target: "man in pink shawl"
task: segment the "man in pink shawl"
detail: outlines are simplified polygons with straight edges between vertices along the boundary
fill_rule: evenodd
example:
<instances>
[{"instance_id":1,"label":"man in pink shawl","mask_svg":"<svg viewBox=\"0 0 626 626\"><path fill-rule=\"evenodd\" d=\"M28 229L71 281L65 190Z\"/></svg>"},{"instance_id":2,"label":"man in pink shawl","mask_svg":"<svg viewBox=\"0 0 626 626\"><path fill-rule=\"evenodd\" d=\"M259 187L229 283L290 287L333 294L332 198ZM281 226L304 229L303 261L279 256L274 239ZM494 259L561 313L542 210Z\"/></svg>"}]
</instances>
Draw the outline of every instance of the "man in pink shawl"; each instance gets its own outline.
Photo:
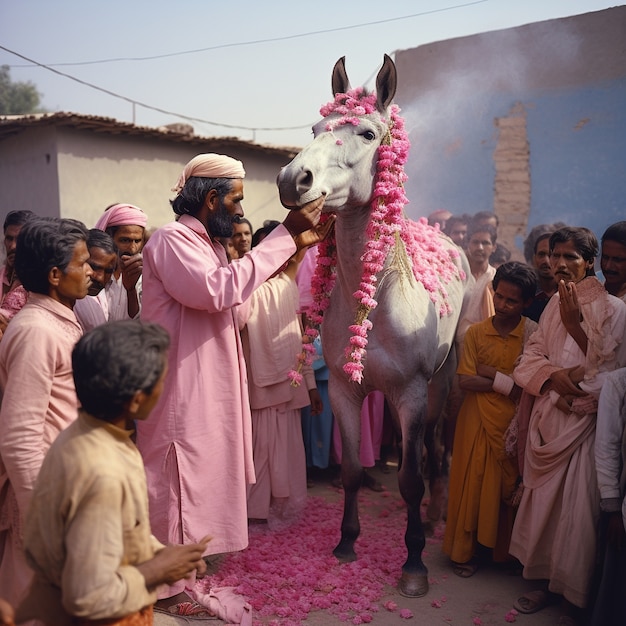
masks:
<instances>
[{"instance_id":1,"label":"man in pink shawl","mask_svg":"<svg viewBox=\"0 0 626 626\"><path fill-rule=\"evenodd\" d=\"M554 232L550 238L550 257L558 291L549 301L540 319L538 329L527 342L520 362L513 373L514 381L535 398L528 427L523 474L524 491L514 525L509 552L522 562L524 578L548 581L543 589L529 592L519 598L514 607L523 613L533 613L554 599L549 593L562 595L565 614L560 623L574 624L589 603L590 586L596 555L596 530L600 509L600 496L598 491L594 458L597 400L608 373L618 366L623 357L619 350L626 326L626 307L622 301L607 293L594 274L594 260L598 252L598 243L592 232L585 228L564 227Z\"/></svg>"},{"instance_id":2,"label":"man in pink shawl","mask_svg":"<svg viewBox=\"0 0 626 626\"><path fill-rule=\"evenodd\" d=\"M144 248L144 257L142 318L162 325L170 334L169 371L162 396L149 421L138 424L138 445L145 461L153 533L164 543L191 544L209 533L213 538L204 556L241 550L248 545L246 498L247 485L255 481L252 453L251 422L246 369L238 330L236 309L300 248L319 240L320 234L309 230L318 224L323 198L289 213L284 221L262 243L240 259L228 262L224 246L216 239L232 237L233 222L242 215L244 169L241 162L223 155L202 154L189 161L178 181L172 206L179 219L155 231ZM161 591L162 607L185 600L184 582Z\"/></svg>"},{"instance_id":3,"label":"man in pink shawl","mask_svg":"<svg viewBox=\"0 0 626 626\"><path fill-rule=\"evenodd\" d=\"M109 206L96 223L95 228L105 231L112 237L118 251L119 259L112 281L106 285L105 290L108 310L106 318L110 321L138 318L141 310L142 275L143 261L141 252L144 244L147 221L147 217L143 210L133 205L123 203Z\"/></svg>"}]
</instances>

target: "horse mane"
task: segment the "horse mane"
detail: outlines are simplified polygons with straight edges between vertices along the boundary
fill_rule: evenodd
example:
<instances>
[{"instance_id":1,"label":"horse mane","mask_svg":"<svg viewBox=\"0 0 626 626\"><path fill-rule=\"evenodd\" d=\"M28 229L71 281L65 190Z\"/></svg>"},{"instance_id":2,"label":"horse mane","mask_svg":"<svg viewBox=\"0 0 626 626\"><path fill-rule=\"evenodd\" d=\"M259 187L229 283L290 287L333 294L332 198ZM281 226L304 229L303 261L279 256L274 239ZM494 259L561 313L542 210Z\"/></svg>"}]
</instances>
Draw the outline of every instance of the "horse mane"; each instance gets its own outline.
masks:
<instances>
[{"instance_id":1,"label":"horse mane","mask_svg":"<svg viewBox=\"0 0 626 626\"><path fill-rule=\"evenodd\" d=\"M368 332L373 327L368 314L378 305L375 297L380 281L378 277L391 258L392 268L407 278L412 271L414 279L422 283L441 316L450 314L446 284L461 276L455 261L459 253L445 246L441 240L438 227L429 226L425 217L414 223L405 216L404 208L408 201L404 191L404 184L408 178L404 169L408 156L410 144L398 105L392 104L384 114L377 112L377 96L361 86L335 95L334 100L321 107L320 112L324 118L333 115L324 128L329 132L345 124L357 126L360 122L360 116L378 113L387 125L388 131L378 148L375 185L370 207L370 219L367 227L365 249L361 258L363 270L359 288L353 295L358 303L354 324L349 327L352 334L347 351L348 362L344 366L344 371L356 382L361 382ZM319 246L318 261L312 281L312 288L315 310L310 316L313 324L320 325L336 279L336 243L333 232ZM325 214L324 221L330 218Z\"/></svg>"}]
</instances>

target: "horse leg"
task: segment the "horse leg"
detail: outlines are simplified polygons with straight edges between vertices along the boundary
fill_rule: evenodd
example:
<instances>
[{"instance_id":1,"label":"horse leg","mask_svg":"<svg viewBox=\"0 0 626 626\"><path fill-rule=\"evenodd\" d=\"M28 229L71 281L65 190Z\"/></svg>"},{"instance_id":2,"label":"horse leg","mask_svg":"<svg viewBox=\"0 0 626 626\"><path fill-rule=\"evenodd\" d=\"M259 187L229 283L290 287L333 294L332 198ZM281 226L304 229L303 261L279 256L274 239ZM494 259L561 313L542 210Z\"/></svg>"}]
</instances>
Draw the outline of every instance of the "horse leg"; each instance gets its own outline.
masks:
<instances>
[{"instance_id":1,"label":"horse leg","mask_svg":"<svg viewBox=\"0 0 626 626\"><path fill-rule=\"evenodd\" d=\"M343 562L350 562L356 560L357 556L354 550L354 544L360 533L360 527L358 509L358 491L361 485L364 471L359 458L360 444L361 409L363 398L355 397L346 390L333 383L332 375L329 384L329 394L334 415L337 420L341 436L342 444L341 475L344 492L344 509L341 527L341 538L333 553L337 559Z\"/></svg>"},{"instance_id":2,"label":"horse leg","mask_svg":"<svg viewBox=\"0 0 626 626\"><path fill-rule=\"evenodd\" d=\"M446 402L445 419L443 425L443 438L444 450L442 462L442 474L447 477L449 474L449 468L457 416L463 399L463 393L460 388L456 371L458 364L459 347L454 341L446 363L449 367L450 385Z\"/></svg>"},{"instance_id":3,"label":"horse leg","mask_svg":"<svg viewBox=\"0 0 626 626\"><path fill-rule=\"evenodd\" d=\"M421 471L422 450L427 409L426 400L427 386L426 381L416 381L415 391L401 403L398 409L402 430L402 463L398 475L399 490L407 506L407 526L405 536L405 542L408 554L407 559L402 568L402 573L398 586L399 594L408 597L421 597L428 592L428 572L422 560L422 554L425 544L425 536L420 514L420 507L425 489L424 481Z\"/></svg>"},{"instance_id":4,"label":"horse leg","mask_svg":"<svg viewBox=\"0 0 626 626\"><path fill-rule=\"evenodd\" d=\"M453 347L441 368L433 376L428 387L428 413L425 434L425 445L427 452L430 499L426 512L429 520L437 522L446 515L447 503L447 454L445 440L444 415L456 369L456 354Z\"/></svg>"}]
</instances>

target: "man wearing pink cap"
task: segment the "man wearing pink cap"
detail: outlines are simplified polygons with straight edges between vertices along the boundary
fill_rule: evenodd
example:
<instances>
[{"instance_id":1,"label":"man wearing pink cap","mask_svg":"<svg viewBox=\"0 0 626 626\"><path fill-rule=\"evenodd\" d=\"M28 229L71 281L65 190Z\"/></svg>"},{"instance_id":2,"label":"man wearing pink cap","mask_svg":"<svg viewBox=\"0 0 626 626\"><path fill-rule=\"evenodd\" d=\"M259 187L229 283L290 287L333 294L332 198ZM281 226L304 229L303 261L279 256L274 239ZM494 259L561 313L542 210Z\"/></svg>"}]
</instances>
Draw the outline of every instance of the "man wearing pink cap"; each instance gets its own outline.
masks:
<instances>
[{"instance_id":1,"label":"man wearing pink cap","mask_svg":"<svg viewBox=\"0 0 626 626\"><path fill-rule=\"evenodd\" d=\"M107 208L94 227L104 231L112 237L118 251L119 258L117 266L112 279L105 288L109 321L138 318L141 308L142 271L143 263L141 251L143 247L147 222L147 217L143 210L131 204L115 204Z\"/></svg>"},{"instance_id":2,"label":"man wearing pink cap","mask_svg":"<svg viewBox=\"0 0 626 626\"><path fill-rule=\"evenodd\" d=\"M189 161L179 179L172 206L179 219L155 231L144 248L142 318L162 325L170 334L169 371L162 396L149 421L138 424L138 445L146 465L152 530L163 543L192 544L209 533L212 537L204 556L241 550L248 545L246 486L255 482L247 378L235 310L300 248L320 240L320 234L311 229L318 224L323 198L292 212L259 246L229 264L224 246L216 240L233 236L233 222L242 215L244 169L240 161L217 154L202 154ZM169 606L185 600L185 581L162 592L160 606Z\"/></svg>"}]
</instances>

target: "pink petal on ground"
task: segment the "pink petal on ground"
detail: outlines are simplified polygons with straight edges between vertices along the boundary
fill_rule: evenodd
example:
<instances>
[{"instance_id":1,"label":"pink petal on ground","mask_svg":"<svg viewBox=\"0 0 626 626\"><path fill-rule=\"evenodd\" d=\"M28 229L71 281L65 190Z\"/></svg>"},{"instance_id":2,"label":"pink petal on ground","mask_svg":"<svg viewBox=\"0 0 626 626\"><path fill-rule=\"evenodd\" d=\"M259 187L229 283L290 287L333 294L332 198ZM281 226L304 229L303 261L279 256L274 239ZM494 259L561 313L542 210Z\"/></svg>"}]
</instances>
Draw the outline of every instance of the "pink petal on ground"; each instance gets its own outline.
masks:
<instances>
[{"instance_id":1,"label":"pink petal on ground","mask_svg":"<svg viewBox=\"0 0 626 626\"><path fill-rule=\"evenodd\" d=\"M366 624L379 609L377 604L385 592L385 585L396 586L406 554L403 538L406 526L406 510L400 497L391 493L385 503L388 514L383 523L377 515L364 512L361 516L362 533L356 545L359 561L341 565L331 553L339 540L342 512L342 502L329 502L322 498L309 498L303 515L289 524L271 531L267 526L251 527L248 549L225 558L216 574L196 582L198 588L206 592L212 587L225 586L225 580L253 605L258 624L287 626L304 622L310 611L321 610L348 623L357 618ZM395 611L398 605L390 601L383 606L386 610ZM291 578L290 584L285 583L285 577Z\"/></svg>"}]
</instances>

